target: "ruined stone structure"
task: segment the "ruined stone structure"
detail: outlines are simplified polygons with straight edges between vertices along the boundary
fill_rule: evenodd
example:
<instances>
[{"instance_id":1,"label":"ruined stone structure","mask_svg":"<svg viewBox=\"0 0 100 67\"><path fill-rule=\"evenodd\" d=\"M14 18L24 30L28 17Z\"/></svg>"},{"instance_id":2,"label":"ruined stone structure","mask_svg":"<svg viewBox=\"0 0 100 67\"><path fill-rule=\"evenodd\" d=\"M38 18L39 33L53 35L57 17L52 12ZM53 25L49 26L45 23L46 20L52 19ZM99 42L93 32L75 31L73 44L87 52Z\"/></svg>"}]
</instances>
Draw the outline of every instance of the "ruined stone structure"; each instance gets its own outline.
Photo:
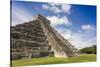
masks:
<instances>
[{"instance_id":1,"label":"ruined stone structure","mask_svg":"<svg viewBox=\"0 0 100 67\"><path fill-rule=\"evenodd\" d=\"M15 25L17 26L11 26L11 55L12 59L13 59L29 58L30 59L36 57L54 56L57 57L65 57L78 56L78 51L73 45L72 46L70 42L67 42L69 41L63 38L65 37L63 37L55 30L50 25L50 21L44 17L39 14L40 15L35 16L33 19L33 21L30 21L26 23Z\"/></svg>"}]
</instances>

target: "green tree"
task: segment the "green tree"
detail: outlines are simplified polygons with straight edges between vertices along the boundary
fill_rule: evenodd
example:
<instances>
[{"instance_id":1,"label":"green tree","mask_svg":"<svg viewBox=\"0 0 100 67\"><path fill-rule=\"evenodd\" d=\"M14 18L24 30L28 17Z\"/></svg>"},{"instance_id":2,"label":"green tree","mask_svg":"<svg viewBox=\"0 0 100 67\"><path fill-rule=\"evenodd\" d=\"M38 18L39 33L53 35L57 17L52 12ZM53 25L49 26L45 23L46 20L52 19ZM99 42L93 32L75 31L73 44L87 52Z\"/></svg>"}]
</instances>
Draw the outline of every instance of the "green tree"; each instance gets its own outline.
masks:
<instances>
[{"instance_id":1,"label":"green tree","mask_svg":"<svg viewBox=\"0 0 100 67\"><path fill-rule=\"evenodd\" d=\"M80 49L80 52L88 54L96 54L96 45L92 45L94 46L83 48L84 49Z\"/></svg>"}]
</instances>

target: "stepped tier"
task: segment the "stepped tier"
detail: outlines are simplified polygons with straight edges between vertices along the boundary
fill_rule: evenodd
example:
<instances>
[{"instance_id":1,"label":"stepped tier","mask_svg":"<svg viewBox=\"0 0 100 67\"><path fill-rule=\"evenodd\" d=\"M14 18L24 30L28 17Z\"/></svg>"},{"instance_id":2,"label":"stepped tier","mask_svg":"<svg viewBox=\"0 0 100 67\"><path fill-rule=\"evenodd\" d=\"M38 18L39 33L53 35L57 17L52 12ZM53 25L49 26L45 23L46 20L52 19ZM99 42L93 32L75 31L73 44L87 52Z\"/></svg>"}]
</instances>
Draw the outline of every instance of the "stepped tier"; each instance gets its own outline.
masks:
<instances>
[{"instance_id":1,"label":"stepped tier","mask_svg":"<svg viewBox=\"0 0 100 67\"><path fill-rule=\"evenodd\" d=\"M34 33L34 35L30 34L30 35L25 34L25 33L15 31L11 33L12 35L13 33L12 38L16 39L20 39L31 40L35 40L42 41L46 40L47 37L42 33Z\"/></svg>"},{"instance_id":2,"label":"stepped tier","mask_svg":"<svg viewBox=\"0 0 100 67\"><path fill-rule=\"evenodd\" d=\"M33 32L31 33L38 32L39 34L39 32L43 33L43 32L42 28L38 27L39 28L33 27L29 26L31 27L21 27L15 26L17 27L13 27L11 28L12 32L15 31L19 31L23 33Z\"/></svg>"},{"instance_id":3,"label":"stepped tier","mask_svg":"<svg viewBox=\"0 0 100 67\"><path fill-rule=\"evenodd\" d=\"M33 18L35 20L31 21L27 22L28 23L19 24L15 26L11 26L11 50L12 54L11 52L12 59L19 59L28 57L27 58L39 57L52 56L50 55L57 57L68 57L77 56L79 55L79 51L67 40L58 33L55 29L50 26L50 21L44 17L39 14L40 15L38 15Z\"/></svg>"},{"instance_id":4,"label":"stepped tier","mask_svg":"<svg viewBox=\"0 0 100 67\"><path fill-rule=\"evenodd\" d=\"M19 39L12 39L12 46L15 46L16 48L16 46L20 48L21 47L27 46L28 48L28 46L31 47L40 46L47 45L47 41L43 42L34 41L30 41Z\"/></svg>"}]
</instances>

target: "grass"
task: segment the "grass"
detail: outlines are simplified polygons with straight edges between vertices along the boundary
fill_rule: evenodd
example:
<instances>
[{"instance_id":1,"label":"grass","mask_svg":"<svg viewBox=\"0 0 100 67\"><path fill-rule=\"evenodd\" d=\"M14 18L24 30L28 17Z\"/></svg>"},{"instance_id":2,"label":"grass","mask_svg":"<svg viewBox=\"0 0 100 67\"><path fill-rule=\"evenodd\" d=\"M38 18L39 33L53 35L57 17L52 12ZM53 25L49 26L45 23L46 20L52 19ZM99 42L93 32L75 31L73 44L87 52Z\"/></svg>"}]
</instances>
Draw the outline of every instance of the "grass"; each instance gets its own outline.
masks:
<instances>
[{"instance_id":1,"label":"grass","mask_svg":"<svg viewBox=\"0 0 100 67\"><path fill-rule=\"evenodd\" d=\"M96 61L96 55L94 54L83 54L77 57L64 58L54 57L50 57L38 58L34 58L30 60L27 59L15 60L12 61L12 67L21 66L35 65L39 65L48 64L57 64L66 63L70 63L83 62L92 62Z\"/></svg>"}]
</instances>

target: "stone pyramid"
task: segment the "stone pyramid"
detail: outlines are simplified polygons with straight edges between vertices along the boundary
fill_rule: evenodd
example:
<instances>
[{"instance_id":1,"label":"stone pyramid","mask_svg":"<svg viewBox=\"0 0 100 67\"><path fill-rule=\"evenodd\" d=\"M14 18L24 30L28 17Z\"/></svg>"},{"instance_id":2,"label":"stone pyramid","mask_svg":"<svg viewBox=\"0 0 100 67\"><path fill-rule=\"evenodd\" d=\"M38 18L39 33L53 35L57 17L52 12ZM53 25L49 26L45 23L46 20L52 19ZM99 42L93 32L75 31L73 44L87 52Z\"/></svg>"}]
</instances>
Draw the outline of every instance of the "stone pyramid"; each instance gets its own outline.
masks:
<instances>
[{"instance_id":1,"label":"stone pyramid","mask_svg":"<svg viewBox=\"0 0 100 67\"><path fill-rule=\"evenodd\" d=\"M43 16L39 14L40 15L35 16L32 21L26 22L28 23L19 24L15 26L11 26L11 58L14 59L28 58L30 59L36 57L54 56L57 57L67 57L78 56L78 51L68 40L64 39L65 38L61 36L54 28L50 26L50 21Z\"/></svg>"}]
</instances>

